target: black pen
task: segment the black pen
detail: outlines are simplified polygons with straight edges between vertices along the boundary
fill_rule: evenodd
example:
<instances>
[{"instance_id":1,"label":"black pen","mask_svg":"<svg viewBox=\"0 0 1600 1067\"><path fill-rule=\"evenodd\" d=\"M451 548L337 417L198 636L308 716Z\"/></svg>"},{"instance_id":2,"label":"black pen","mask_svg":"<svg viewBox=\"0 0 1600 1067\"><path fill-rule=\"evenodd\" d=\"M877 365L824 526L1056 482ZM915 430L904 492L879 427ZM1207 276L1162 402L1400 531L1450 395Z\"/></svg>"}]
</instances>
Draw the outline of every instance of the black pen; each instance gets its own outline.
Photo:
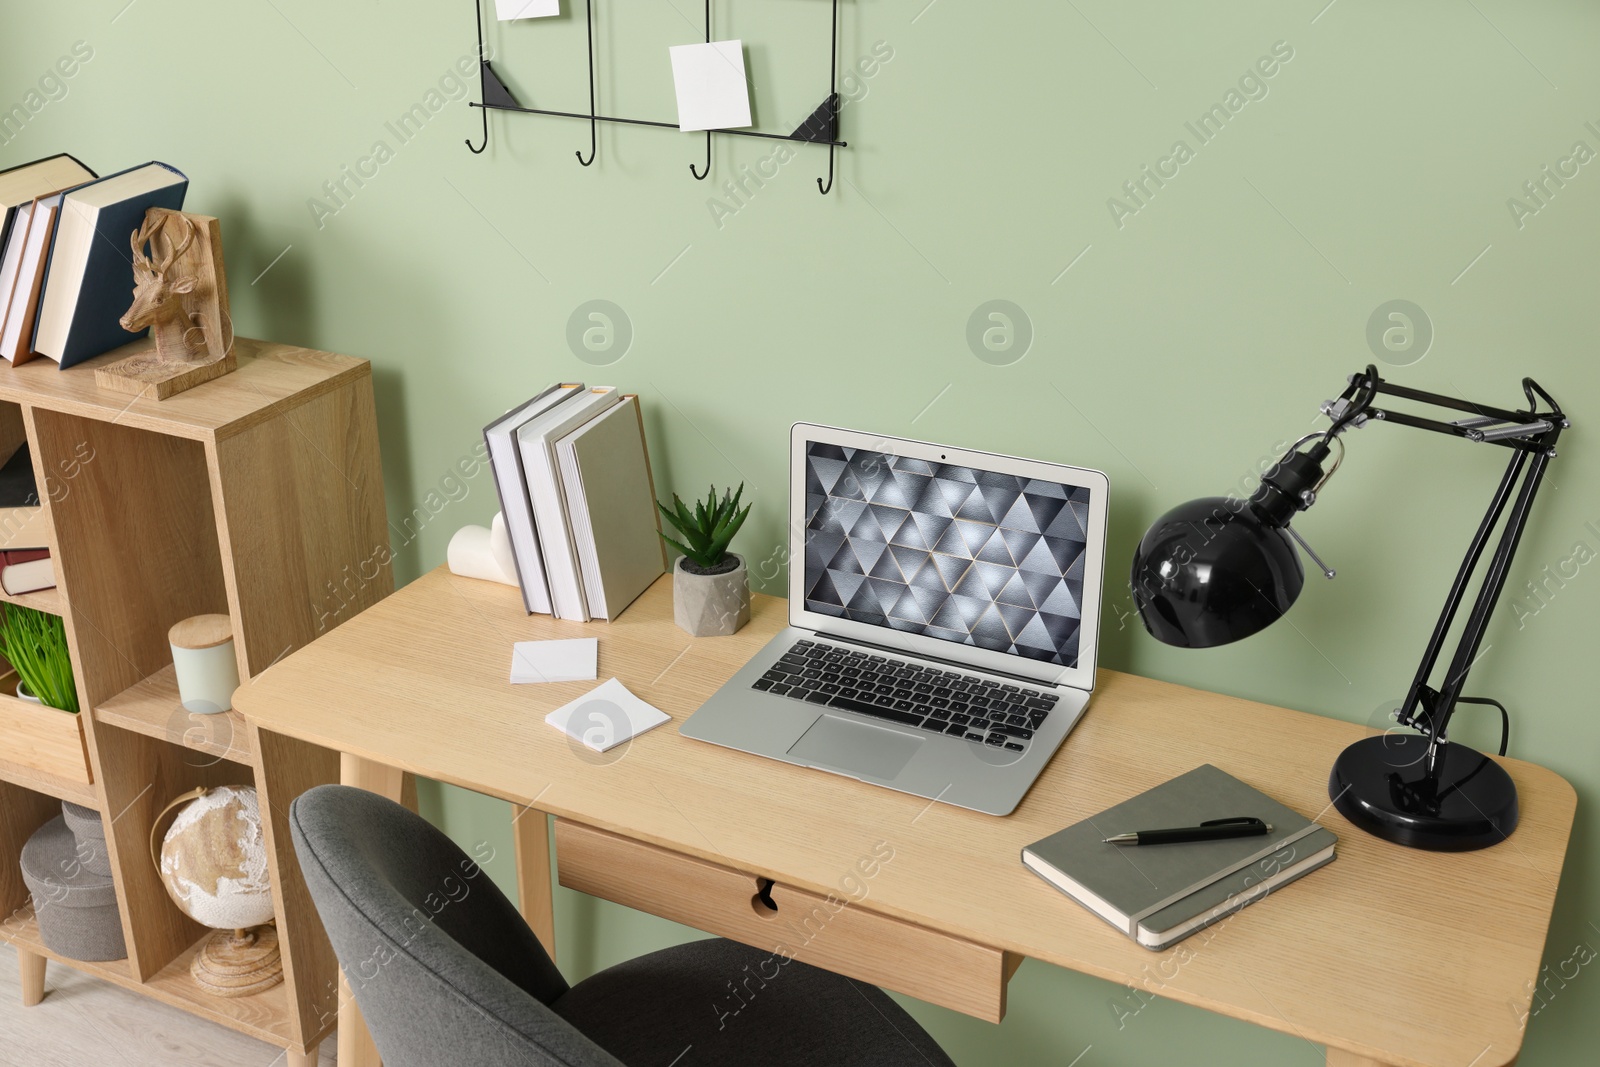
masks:
<instances>
[{"instance_id":1,"label":"black pen","mask_svg":"<svg viewBox=\"0 0 1600 1067\"><path fill-rule=\"evenodd\" d=\"M1207 841L1270 834L1273 826L1255 817L1237 817L1205 821L1197 826L1149 830L1117 834L1103 839L1104 843L1120 845L1149 845Z\"/></svg>"}]
</instances>

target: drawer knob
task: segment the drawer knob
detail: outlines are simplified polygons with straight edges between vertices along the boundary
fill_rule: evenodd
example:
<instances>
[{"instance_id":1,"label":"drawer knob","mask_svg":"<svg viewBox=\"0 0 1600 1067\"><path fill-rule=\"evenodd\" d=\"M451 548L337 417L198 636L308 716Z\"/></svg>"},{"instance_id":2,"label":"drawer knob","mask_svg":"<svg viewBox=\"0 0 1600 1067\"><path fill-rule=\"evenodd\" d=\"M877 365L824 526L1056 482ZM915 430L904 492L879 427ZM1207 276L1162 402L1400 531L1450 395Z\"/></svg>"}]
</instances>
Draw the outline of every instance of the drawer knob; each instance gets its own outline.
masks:
<instances>
[{"instance_id":1,"label":"drawer knob","mask_svg":"<svg viewBox=\"0 0 1600 1067\"><path fill-rule=\"evenodd\" d=\"M774 919L778 913L778 907L772 896L773 881L762 877L758 882L758 892L751 898L752 907L757 916L769 920Z\"/></svg>"}]
</instances>

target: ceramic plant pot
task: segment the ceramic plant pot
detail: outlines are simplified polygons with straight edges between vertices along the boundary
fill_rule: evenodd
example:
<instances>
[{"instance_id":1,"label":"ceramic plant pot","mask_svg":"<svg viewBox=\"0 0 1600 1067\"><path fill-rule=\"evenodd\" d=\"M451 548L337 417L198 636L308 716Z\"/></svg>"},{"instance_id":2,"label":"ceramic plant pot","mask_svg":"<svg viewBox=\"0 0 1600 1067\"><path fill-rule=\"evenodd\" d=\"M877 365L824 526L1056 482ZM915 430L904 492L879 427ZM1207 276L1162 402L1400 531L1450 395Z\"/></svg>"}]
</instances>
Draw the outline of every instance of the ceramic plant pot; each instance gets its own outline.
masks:
<instances>
[{"instance_id":1,"label":"ceramic plant pot","mask_svg":"<svg viewBox=\"0 0 1600 1067\"><path fill-rule=\"evenodd\" d=\"M748 623L750 616L750 597L747 568L743 557L730 553L722 567L727 567L728 560L734 561L734 566L725 570L719 568L705 574L686 557L679 557L674 567L674 611L676 624L695 637L732 635Z\"/></svg>"},{"instance_id":2,"label":"ceramic plant pot","mask_svg":"<svg viewBox=\"0 0 1600 1067\"><path fill-rule=\"evenodd\" d=\"M19 680L16 685L15 690L15 694L17 698L23 701L37 705L42 705L42 700L30 692L24 683Z\"/></svg>"}]
</instances>

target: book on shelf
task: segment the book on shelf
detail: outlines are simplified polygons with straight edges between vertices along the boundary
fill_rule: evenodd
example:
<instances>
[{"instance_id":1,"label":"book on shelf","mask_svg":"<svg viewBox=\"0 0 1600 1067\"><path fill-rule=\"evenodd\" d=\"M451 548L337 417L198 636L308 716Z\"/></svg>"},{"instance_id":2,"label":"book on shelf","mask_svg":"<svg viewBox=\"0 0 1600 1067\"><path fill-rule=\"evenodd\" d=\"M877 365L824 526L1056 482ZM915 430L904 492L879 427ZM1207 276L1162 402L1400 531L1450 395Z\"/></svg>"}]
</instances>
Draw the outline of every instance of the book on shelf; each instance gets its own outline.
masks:
<instances>
[{"instance_id":1,"label":"book on shelf","mask_svg":"<svg viewBox=\"0 0 1600 1067\"><path fill-rule=\"evenodd\" d=\"M588 608L561 481L555 442L621 401L616 387L602 386L589 389L522 425L516 433L529 495L537 521L537 534L556 618L586 622L592 617Z\"/></svg>"},{"instance_id":2,"label":"book on shelf","mask_svg":"<svg viewBox=\"0 0 1600 1067\"><path fill-rule=\"evenodd\" d=\"M189 180L174 168L156 161L78 186L64 194L54 235L49 243L45 280L31 343L32 349L66 368L134 340L139 335L122 329L119 320L130 304L134 285L130 236L141 228L147 209L154 207L181 210Z\"/></svg>"},{"instance_id":3,"label":"book on shelf","mask_svg":"<svg viewBox=\"0 0 1600 1067\"><path fill-rule=\"evenodd\" d=\"M18 165L0 171L0 245L6 241L22 206L30 203L36 198L65 190L97 178L96 174L73 156L63 153Z\"/></svg>"},{"instance_id":4,"label":"book on shelf","mask_svg":"<svg viewBox=\"0 0 1600 1067\"><path fill-rule=\"evenodd\" d=\"M526 610L530 613L552 613L553 609L539 545L534 512L527 488L521 454L516 441L516 431L532 419L582 392L583 383L566 383L552 386L488 425L483 431Z\"/></svg>"},{"instance_id":5,"label":"book on shelf","mask_svg":"<svg viewBox=\"0 0 1600 1067\"><path fill-rule=\"evenodd\" d=\"M14 364L24 363L35 355L31 341L45 278L48 246L58 221L61 193L35 199L25 210L26 216L20 211L0 271L10 267L15 246L15 268L7 271L12 283L6 303L3 327L0 327L0 356Z\"/></svg>"},{"instance_id":6,"label":"book on shelf","mask_svg":"<svg viewBox=\"0 0 1600 1067\"><path fill-rule=\"evenodd\" d=\"M1145 947L1163 949L1333 860L1337 838L1333 833L1208 763L1023 848L1022 863L1050 884ZM1253 815L1272 826L1270 834L1177 844L1128 846L1105 843L1104 839L1119 833L1195 825L1208 820Z\"/></svg>"},{"instance_id":7,"label":"book on shelf","mask_svg":"<svg viewBox=\"0 0 1600 1067\"><path fill-rule=\"evenodd\" d=\"M614 619L666 570L665 546L659 536L656 503L638 396L626 395L615 405L555 442L559 471L588 612L593 618Z\"/></svg>"},{"instance_id":8,"label":"book on shelf","mask_svg":"<svg viewBox=\"0 0 1600 1067\"><path fill-rule=\"evenodd\" d=\"M6 235L0 243L0 332L2 332L13 295L29 223L34 206L33 200L17 207L6 229Z\"/></svg>"},{"instance_id":9,"label":"book on shelf","mask_svg":"<svg viewBox=\"0 0 1600 1067\"><path fill-rule=\"evenodd\" d=\"M52 561L47 550L17 551L8 550L0 553L0 588L8 595L17 595L54 588L57 583Z\"/></svg>"}]
</instances>

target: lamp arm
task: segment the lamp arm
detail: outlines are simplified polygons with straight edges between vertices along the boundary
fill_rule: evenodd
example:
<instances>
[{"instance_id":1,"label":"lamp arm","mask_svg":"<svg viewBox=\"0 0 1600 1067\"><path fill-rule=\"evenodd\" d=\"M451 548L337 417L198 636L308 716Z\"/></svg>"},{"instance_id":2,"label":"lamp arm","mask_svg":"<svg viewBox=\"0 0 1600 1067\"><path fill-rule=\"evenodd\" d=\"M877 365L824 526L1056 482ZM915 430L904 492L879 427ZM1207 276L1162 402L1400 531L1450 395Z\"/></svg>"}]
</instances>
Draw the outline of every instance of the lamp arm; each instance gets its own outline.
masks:
<instances>
[{"instance_id":1,"label":"lamp arm","mask_svg":"<svg viewBox=\"0 0 1600 1067\"><path fill-rule=\"evenodd\" d=\"M1537 452L1553 447L1554 439L1544 440L1544 434L1567 427L1567 420L1550 395L1529 377L1521 381L1529 405L1526 411L1512 411L1400 385L1383 380L1374 366L1369 364L1365 371L1352 375L1342 396L1321 406L1333 422L1323 436L1329 440L1351 426L1359 428L1370 420L1391 422L1462 438L1478 443L1491 443L1520 451ZM1447 422L1372 405L1380 394L1415 401L1450 410L1470 413L1470 417ZM1541 398L1551 410L1538 412Z\"/></svg>"},{"instance_id":2,"label":"lamp arm","mask_svg":"<svg viewBox=\"0 0 1600 1067\"><path fill-rule=\"evenodd\" d=\"M1529 407L1521 412L1492 407L1386 382L1370 364L1363 373L1352 375L1345 393L1322 407L1333 421L1324 440L1374 419L1513 449L1514 453L1466 553L1397 718L1401 724L1417 728L1429 737L1428 764L1430 772L1438 768L1447 739L1447 730L1469 670L1475 664L1488 623L1502 591L1538 491L1560 435L1571 424L1552 397L1530 377L1521 382ZM1443 684L1435 691L1429 683L1446 638L1487 545L1516 490L1514 501L1464 627ZM1472 414L1467 418L1446 422L1373 406L1373 401L1381 394ZM1539 412L1541 399L1549 410Z\"/></svg>"},{"instance_id":3,"label":"lamp arm","mask_svg":"<svg viewBox=\"0 0 1600 1067\"><path fill-rule=\"evenodd\" d=\"M1485 514L1469 545L1465 558L1455 577L1436 625L1429 639L1415 678L1397 715L1397 722L1433 733L1437 709L1437 693L1429 687L1429 680L1471 578L1494 529L1498 524L1527 459L1526 452L1513 455Z\"/></svg>"},{"instance_id":4,"label":"lamp arm","mask_svg":"<svg viewBox=\"0 0 1600 1067\"><path fill-rule=\"evenodd\" d=\"M1468 672L1474 664L1487 626L1509 573L1511 563L1526 527L1532 504L1553 453L1547 452L1532 456L1529 470L1522 483L1464 629L1445 681L1439 694L1437 718L1429 748L1430 770L1439 758L1442 746L1447 743L1447 728Z\"/></svg>"}]
</instances>

